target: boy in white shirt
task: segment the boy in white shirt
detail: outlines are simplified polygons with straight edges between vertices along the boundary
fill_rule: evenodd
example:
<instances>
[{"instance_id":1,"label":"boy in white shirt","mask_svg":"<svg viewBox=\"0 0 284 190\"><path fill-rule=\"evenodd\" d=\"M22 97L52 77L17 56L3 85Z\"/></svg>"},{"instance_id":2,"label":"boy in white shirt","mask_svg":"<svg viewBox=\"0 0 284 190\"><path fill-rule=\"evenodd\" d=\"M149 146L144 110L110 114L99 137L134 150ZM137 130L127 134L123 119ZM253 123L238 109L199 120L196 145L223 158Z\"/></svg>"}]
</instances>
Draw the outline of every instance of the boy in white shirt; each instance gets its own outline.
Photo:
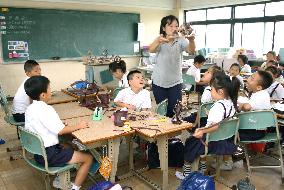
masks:
<instances>
[{"instance_id":1,"label":"boy in white shirt","mask_svg":"<svg viewBox=\"0 0 284 190\"><path fill-rule=\"evenodd\" d=\"M199 85L204 85L205 83L201 81L201 77L200 70L201 68L204 64L206 60L202 55L197 55L194 59L194 63L188 70L186 74L193 76L194 76L196 84ZM191 90L192 85L186 85L186 88L190 90Z\"/></svg>"},{"instance_id":2,"label":"boy in white shirt","mask_svg":"<svg viewBox=\"0 0 284 190\"><path fill-rule=\"evenodd\" d=\"M33 76L37 76L41 75L41 69L38 63L34 60L27 60L24 65L24 70L27 76L23 82L22 82L15 95L13 100L13 104L12 113L15 121L18 122L25 122L25 112L27 108L31 103L31 101L24 89L24 84L28 78Z\"/></svg>"},{"instance_id":3,"label":"boy in white shirt","mask_svg":"<svg viewBox=\"0 0 284 190\"><path fill-rule=\"evenodd\" d=\"M249 64L248 63L248 57L245 55L239 55L238 58L238 63L239 63L241 67L241 71L239 72L244 73L251 73L251 68Z\"/></svg>"},{"instance_id":4,"label":"boy in white shirt","mask_svg":"<svg viewBox=\"0 0 284 190\"><path fill-rule=\"evenodd\" d=\"M268 72L260 70L259 70L249 77L247 81L246 86L249 92L252 93L249 99L248 103L239 103L239 109L242 111L260 110L267 109L271 109L270 101L270 97L268 93L265 89L266 89L272 84L273 80L272 76ZM257 140L261 138L265 135L265 130L256 130L246 129L244 130L239 130L240 139L243 140Z\"/></svg>"},{"instance_id":5,"label":"boy in white shirt","mask_svg":"<svg viewBox=\"0 0 284 190\"><path fill-rule=\"evenodd\" d=\"M127 77L128 81L130 87L124 89L120 91L114 100L114 101L117 106L124 107L129 108L127 109L137 110L144 109L142 110L150 109L151 107L151 102L150 93L147 89L143 89L145 81L141 72L137 70L132 70L134 71L130 71Z\"/></svg>"},{"instance_id":6,"label":"boy in white shirt","mask_svg":"<svg viewBox=\"0 0 284 190\"><path fill-rule=\"evenodd\" d=\"M109 64L109 70L115 78L119 80L119 84L118 86L122 88L130 87L129 86L127 78L128 72L126 69L126 63L122 60L118 60L113 62Z\"/></svg>"},{"instance_id":7,"label":"boy in white shirt","mask_svg":"<svg viewBox=\"0 0 284 190\"><path fill-rule=\"evenodd\" d=\"M279 77L280 73L280 70L274 66L269 66L271 67L267 67L265 71L269 72L273 78L273 82L270 87L265 90L267 90L269 94L271 99L278 99L282 100L284 97L284 88L280 83L275 80L275 79Z\"/></svg>"},{"instance_id":8,"label":"boy in white shirt","mask_svg":"<svg viewBox=\"0 0 284 190\"><path fill-rule=\"evenodd\" d=\"M42 138L46 151L48 164L53 167L60 166L67 164L81 163L81 165L78 170L76 178L74 183L72 183L72 190L79 190L81 185L87 176L89 170L92 164L92 155L76 151L69 147L67 148L59 144L58 135L69 134L76 130L81 129L88 127L88 123L82 122L77 125L73 126L68 126L68 124L63 124L53 107L47 104L51 97L50 83L49 79L43 76L32 76L25 82L24 87L26 93L33 101L31 105L27 109L25 113L25 128L37 134ZM38 155L34 155L35 160L40 164L44 166L44 160L42 156Z\"/></svg>"}]
</instances>

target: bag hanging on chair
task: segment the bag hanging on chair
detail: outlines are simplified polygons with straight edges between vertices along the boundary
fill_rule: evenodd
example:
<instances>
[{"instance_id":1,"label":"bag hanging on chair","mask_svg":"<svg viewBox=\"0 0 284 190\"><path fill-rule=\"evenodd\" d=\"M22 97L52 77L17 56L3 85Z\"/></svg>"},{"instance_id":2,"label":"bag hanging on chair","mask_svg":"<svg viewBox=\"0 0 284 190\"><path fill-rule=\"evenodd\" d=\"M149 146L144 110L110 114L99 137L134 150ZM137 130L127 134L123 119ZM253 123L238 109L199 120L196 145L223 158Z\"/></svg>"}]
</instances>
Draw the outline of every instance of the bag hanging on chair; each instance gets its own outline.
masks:
<instances>
[{"instance_id":1,"label":"bag hanging on chair","mask_svg":"<svg viewBox=\"0 0 284 190\"><path fill-rule=\"evenodd\" d=\"M214 180L212 177L208 176L204 176L204 175L200 173L195 171L195 172L190 173L181 183L177 190L215 190L215 185Z\"/></svg>"}]
</instances>

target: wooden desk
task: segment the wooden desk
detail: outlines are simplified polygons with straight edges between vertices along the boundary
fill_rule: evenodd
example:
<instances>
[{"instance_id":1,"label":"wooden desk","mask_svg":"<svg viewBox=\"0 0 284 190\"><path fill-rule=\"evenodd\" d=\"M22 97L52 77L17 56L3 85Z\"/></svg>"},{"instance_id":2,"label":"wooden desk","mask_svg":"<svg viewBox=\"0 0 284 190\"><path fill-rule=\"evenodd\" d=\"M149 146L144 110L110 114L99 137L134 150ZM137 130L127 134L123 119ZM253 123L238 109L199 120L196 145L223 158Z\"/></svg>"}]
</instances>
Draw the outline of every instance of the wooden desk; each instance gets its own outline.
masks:
<instances>
[{"instance_id":1,"label":"wooden desk","mask_svg":"<svg viewBox=\"0 0 284 190\"><path fill-rule=\"evenodd\" d=\"M56 91L52 93L51 99L52 100L48 101L49 106L50 105L64 103L76 101L78 99L76 98L71 96L61 91Z\"/></svg>"},{"instance_id":2,"label":"wooden desk","mask_svg":"<svg viewBox=\"0 0 284 190\"><path fill-rule=\"evenodd\" d=\"M150 185L155 189L161 189L166 190L169 188L168 177L168 138L181 134L182 131L193 127L192 123L183 123L180 125L176 125L172 124L170 118L166 118L162 123L161 116L153 113L140 112L140 114L149 114L149 117L142 120L138 121L131 122L131 126L135 129L137 135L146 140L152 142L157 141L160 162L160 166L163 174L163 181L162 188L160 187L149 179L148 179L139 172L134 169L134 165L130 163L130 168L133 173L139 178ZM133 160L133 149L131 149L132 145L132 141L130 141L130 160ZM149 129L138 129L141 127ZM157 128L159 131L152 130ZM140 126L138 127L136 129L136 126ZM161 122L157 122L160 120Z\"/></svg>"},{"instance_id":3,"label":"wooden desk","mask_svg":"<svg viewBox=\"0 0 284 190\"><path fill-rule=\"evenodd\" d=\"M128 132L120 131L113 131L116 130L124 130L120 127L114 126L113 122L110 118L113 112L110 111L105 113L101 121L93 121L92 116L88 116L84 117L65 120L69 125L74 125L78 123L83 120L89 122L89 128L79 130L72 133L72 135L78 139L82 144L86 146L86 150L87 148L100 163L100 156L94 148L100 147L104 145L108 145L108 156L112 163L112 169L110 177L111 182L115 182L115 179L117 168L118 159L120 142L121 141L121 137L126 136L130 139L132 134L136 131L132 130Z\"/></svg>"},{"instance_id":4,"label":"wooden desk","mask_svg":"<svg viewBox=\"0 0 284 190\"><path fill-rule=\"evenodd\" d=\"M53 107L58 114L61 120L74 118L78 117L89 116L93 114L93 111L87 108L79 106L79 103L77 102L71 102L67 103L57 104L53 105Z\"/></svg>"}]
</instances>

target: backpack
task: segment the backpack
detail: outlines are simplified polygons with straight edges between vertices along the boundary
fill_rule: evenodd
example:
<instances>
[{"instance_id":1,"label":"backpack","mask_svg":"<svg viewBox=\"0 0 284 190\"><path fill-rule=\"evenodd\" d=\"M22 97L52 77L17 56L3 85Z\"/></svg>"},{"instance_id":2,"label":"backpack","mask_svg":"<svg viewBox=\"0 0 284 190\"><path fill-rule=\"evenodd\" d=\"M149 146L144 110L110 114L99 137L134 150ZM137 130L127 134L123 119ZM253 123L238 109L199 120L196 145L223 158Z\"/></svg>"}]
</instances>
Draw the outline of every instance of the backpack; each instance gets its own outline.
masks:
<instances>
[{"instance_id":1,"label":"backpack","mask_svg":"<svg viewBox=\"0 0 284 190\"><path fill-rule=\"evenodd\" d=\"M104 182L100 182L93 185L86 190L132 190L132 188L127 186L123 187L122 187L118 184L114 184L109 181L102 181Z\"/></svg>"},{"instance_id":2,"label":"backpack","mask_svg":"<svg viewBox=\"0 0 284 190\"><path fill-rule=\"evenodd\" d=\"M181 140L177 138L171 138L169 139L168 140L168 166L171 167L182 167L184 163L184 146ZM154 143L149 143L148 146L148 165L149 169L160 167L160 163L158 149L157 145Z\"/></svg>"},{"instance_id":3,"label":"backpack","mask_svg":"<svg viewBox=\"0 0 284 190\"><path fill-rule=\"evenodd\" d=\"M195 172L191 172L184 180L183 179L180 185L177 189L178 190L215 190L215 185L214 180L213 178L209 176L205 176L202 174L196 171Z\"/></svg>"},{"instance_id":4,"label":"backpack","mask_svg":"<svg viewBox=\"0 0 284 190\"><path fill-rule=\"evenodd\" d=\"M231 188L234 190L256 190L255 186L251 184L248 178L244 179L242 179L236 184L238 185L235 185Z\"/></svg>"}]
</instances>

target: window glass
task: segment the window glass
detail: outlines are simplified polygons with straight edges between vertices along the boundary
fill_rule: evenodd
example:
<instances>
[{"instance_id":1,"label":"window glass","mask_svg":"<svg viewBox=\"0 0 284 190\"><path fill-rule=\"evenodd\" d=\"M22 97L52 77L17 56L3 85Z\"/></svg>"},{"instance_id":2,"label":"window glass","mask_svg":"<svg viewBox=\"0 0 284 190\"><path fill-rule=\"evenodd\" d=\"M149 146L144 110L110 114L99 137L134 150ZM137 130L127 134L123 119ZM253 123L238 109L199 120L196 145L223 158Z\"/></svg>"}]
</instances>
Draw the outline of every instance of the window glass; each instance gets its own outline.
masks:
<instances>
[{"instance_id":1,"label":"window glass","mask_svg":"<svg viewBox=\"0 0 284 190\"><path fill-rule=\"evenodd\" d=\"M195 36L196 49L199 49L207 47L205 45L205 39L206 29L206 25L194 25L192 26L194 30L196 35Z\"/></svg>"},{"instance_id":2,"label":"window glass","mask_svg":"<svg viewBox=\"0 0 284 190\"><path fill-rule=\"evenodd\" d=\"M277 2L267 3L266 5L265 12L266 16L273 16L280 15L284 15L283 8L284 10L284 1L280 1L282 2Z\"/></svg>"},{"instance_id":3,"label":"window glass","mask_svg":"<svg viewBox=\"0 0 284 190\"><path fill-rule=\"evenodd\" d=\"M206 19L206 10L198 10L194 11L187 11L186 14L186 22L201 21L205 21Z\"/></svg>"},{"instance_id":4,"label":"window glass","mask_svg":"<svg viewBox=\"0 0 284 190\"><path fill-rule=\"evenodd\" d=\"M234 27L234 47L238 48L242 47L241 41L242 33L242 23L236 23Z\"/></svg>"},{"instance_id":5,"label":"window glass","mask_svg":"<svg viewBox=\"0 0 284 190\"><path fill-rule=\"evenodd\" d=\"M264 54L267 53L267 52L272 50L273 36L274 23L272 22L267 22L269 23L265 23L264 37L263 52Z\"/></svg>"},{"instance_id":6,"label":"window glass","mask_svg":"<svg viewBox=\"0 0 284 190\"><path fill-rule=\"evenodd\" d=\"M208 9L207 12L207 20L211 20L224 19L230 19L231 17L231 7L223 7L221 8Z\"/></svg>"},{"instance_id":7,"label":"window glass","mask_svg":"<svg viewBox=\"0 0 284 190\"><path fill-rule=\"evenodd\" d=\"M282 22L276 22L275 31L274 47L274 50L278 55L280 48L284 48L284 37L283 33L284 29L284 21L280 21Z\"/></svg>"},{"instance_id":8,"label":"window glass","mask_svg":"<svg viewBox=\"0 0 284 190\"><path fill-rule=\"evenodd\" d=\"M235 8L235 17L238 18L244 18L259 17L263 17L264 15L264 4L258 4L254 5L238 6Z\"/></svg>"},{"instance_id":9,"label":"window glass","mask_svg":"<svg viewBox=\"0 0 284 190\"><path fill-rule=\"evenodd\" d=\"M206 47L211 48L225 48L230 46L230 24L211 24L207 26L206 35Z\"/></svg>"},{"instance_id":10,"label":"window glass","mask_svg":"<svg viewBox=\"0 0 284 190\"><path fill-rule=\"evenodd\" d=\"M254 50L254 51L257 55L262 54L263 50L263 45L264 27L264 23L245 23L243 24L242 39L242 47L243 47L250 50Z\"/></svg>"}]
</instances>

